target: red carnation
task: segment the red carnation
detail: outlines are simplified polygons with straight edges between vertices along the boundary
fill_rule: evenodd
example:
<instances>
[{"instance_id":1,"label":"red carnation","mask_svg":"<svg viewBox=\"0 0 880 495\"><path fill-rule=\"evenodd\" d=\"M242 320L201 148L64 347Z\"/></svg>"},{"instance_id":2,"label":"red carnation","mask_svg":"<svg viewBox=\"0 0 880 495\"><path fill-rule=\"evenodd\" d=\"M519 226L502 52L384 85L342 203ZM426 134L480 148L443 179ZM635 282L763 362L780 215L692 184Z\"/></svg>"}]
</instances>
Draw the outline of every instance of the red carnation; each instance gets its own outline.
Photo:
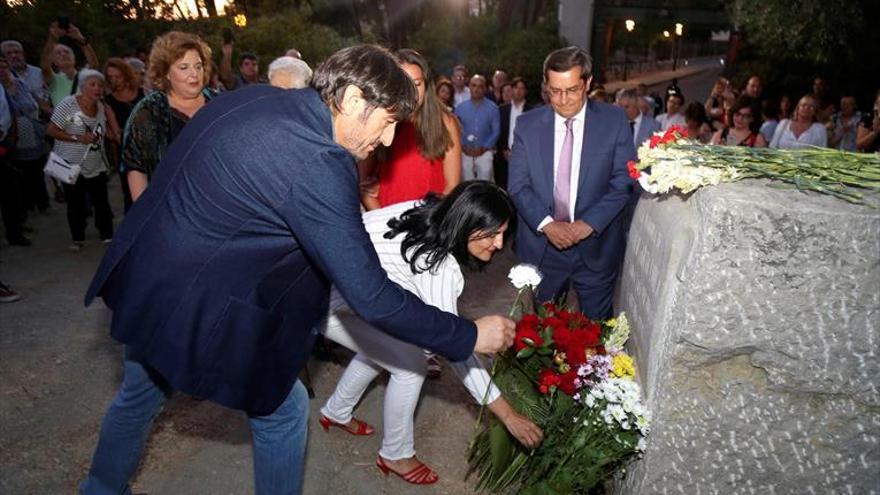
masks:
<instances>
[{"instance_id":1,"label":"red carnation","mask_svg":"<svg viewBox=\"0 0 880 495\"><path fill-rule=\"evenodd\" d=\"M522 330L532 330L537 332L540 321L535 314L527 314L522 317L516 326L516 331L518 332Z\"/></svg>"},{"instance_id":2,"label":"red carnation","mask_svg":"<svg viewBox=\"0 0 880 495\"><path fill-rule=\"evenodd\" d=\"M546 315L549 316L553 316L557 313L557 308L555 304L551 302L546 302L542 305L543 307Z\"/></svg>"},{"instance_id":3,"label":"red carnation","mask_svg":"<svg viewBox=\"0 0 880 495\"><path fill-rule=\"evenodd\" d=\"M553 339L557 347L561 349L569 345L573 338L573 334L574 332L565 326L561 326L557 327L553 327Z\"/></svg>"},{"instance_id":4,"label":"red carnation","mask_svg":"<svg viewBox=\"0 0 880 495\"><path fill-rule=\"evenodd\" d=\"M549 328L554 332L554 336L559 330L567 329L567 323L562 319L558 317L548 317L543 319L542 324L545 328Z\"/></svg>"},{"instance_id":5,"label":"red carnation","mask_svg":"<svg viewBox=\"0 0 880 495\"><path fill-rule=\"evenodd\" d=\"M653 135L650 139L649 148L653 149L654 148L660 143L661 139L661 137L657 135Z\"/></svg>"},{"instance_id":6,"label":"red carnation","mask_svg":"<svg viewBox=\"0 0 880 495\"><path fill-rule=\"evenodd\" d=\"M516 352L518 352L530 346L523 339L529 339L533 342L534 346L538 347L542 345L543 341L536 330L527 327L526 329L518 330L515 337L514 345Z\"/></svg>"},{"instance_id":7,"label":"red carnation","mask_svg":"<svg viewBox=\"0 0 880 495\"><path fill-rule=\"evenodd\" d=\"M560 384L559 382L558 388L563 391L566 395L573 396L576 392L577 388L575 384L575 380L577 379L577 373L575 369L571 369L571 370L559 376Z\"/></svg>"},{"instance_id":8,"label":"red carnation","mask_svg":"<svg viewBox=\"0 0 880 495\"><path fill-rule=\"evenodd\" d=\"M574 328L581 328L590 323L590 322L583 313L577 312L579 313L575 313L572 322Z\"/></svg>"},{"instance_id":9,"label":"red carnation","mask_svg":"<svg viewBox=\"0 0 880 495\"><path fill-rule=\"evenodd\" d=\"M540 392L544 394L549 393L551 387L559 387L561 383L561 377L552 369L548 368L541 371L538 378Z\"/></svg>"},{"instance_id":10,"label":"red carnation","mask_svg":"<svg viewBox=\"0 0 880 495\"><path fill-rule=\"evenodd\" d=\"M629 160L627 163L628 172L630 177L635 180L638 180L641 174L641 172L637 169L635 160Z\"/></svg>"},{"instance_id":11,"label":"red carnation","mask_svg":"<svg viewBox=\"0 0 880 495\"><path fill-rule=\"evenodd\" d=\"M598 345L601 334L601 326L594 322L590 322L583 330L586 337L585 342L587 347L594 347Z\"/></svg>"}]
</instances>

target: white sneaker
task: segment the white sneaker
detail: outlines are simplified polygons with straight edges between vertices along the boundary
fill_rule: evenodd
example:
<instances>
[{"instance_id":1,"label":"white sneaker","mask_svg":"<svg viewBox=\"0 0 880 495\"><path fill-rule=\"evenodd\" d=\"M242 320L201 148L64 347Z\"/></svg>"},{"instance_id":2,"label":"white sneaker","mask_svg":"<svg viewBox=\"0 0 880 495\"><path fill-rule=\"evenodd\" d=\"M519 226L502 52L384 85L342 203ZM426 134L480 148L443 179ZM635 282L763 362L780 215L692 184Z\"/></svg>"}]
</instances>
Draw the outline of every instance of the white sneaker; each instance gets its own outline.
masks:
<instances>
[{"instance_id":1,"label":"white sneaker","mask_svg":"<svg viewBox=\"0 0 880 495\"><path fill-rule=\"evenodd\" d=\"M76 241L74 241L68 248L69 251L74 252L78 252L82 250L85 244L84 242Z\"/></svg>"}]
</instances>

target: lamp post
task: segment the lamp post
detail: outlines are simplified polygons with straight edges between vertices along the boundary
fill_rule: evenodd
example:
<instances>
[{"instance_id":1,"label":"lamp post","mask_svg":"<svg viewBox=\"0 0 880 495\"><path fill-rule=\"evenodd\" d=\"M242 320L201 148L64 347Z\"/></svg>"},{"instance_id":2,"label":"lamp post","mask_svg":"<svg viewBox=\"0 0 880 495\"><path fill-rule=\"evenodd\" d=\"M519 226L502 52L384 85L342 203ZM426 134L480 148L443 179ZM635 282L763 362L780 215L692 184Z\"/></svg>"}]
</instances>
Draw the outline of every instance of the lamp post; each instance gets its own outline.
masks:
<instances>
[{"instance_id":1,"label":"lamp post","mask_svg":"<svg viewBox=\"0 0 880 495\"><path fill-rule=\"evenodd\" d=\"M624 40L624 60L623 81L627 81L627 72L628 64L627 66L628 59L627 48L629 37ZM630 33L634 30L635 26L635 21L631 19L627 19L625 22L625 26L628 33Z\"/></svg>"},{"instance_id":2,"label":"lamp post","mask_svg":"<svg viewBox=\"0 0 880 495\"><path fill-rule=\"evenodd\" d=\"M679 57L681 48L681 40L683 35L683 31L684 27L682 23L675 23L675 33L677 40L673 40L673 54L674 54L672 71L675 71L676 69L678 57ZM675 45L677 41L678 46L677 50Z\"/></svg>"}]
</instances>

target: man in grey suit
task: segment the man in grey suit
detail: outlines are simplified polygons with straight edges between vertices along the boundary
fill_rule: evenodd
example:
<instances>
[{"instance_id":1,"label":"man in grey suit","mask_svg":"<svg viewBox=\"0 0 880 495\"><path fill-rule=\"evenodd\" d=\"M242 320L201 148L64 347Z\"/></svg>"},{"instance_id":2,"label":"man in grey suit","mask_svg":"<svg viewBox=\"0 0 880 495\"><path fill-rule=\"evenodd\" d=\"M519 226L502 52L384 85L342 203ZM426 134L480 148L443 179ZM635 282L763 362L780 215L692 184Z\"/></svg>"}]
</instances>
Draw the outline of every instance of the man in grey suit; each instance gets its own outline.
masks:
<instances>
[{"instance_id":1,"label":"man in grey suit","mask_svg":"<svg viewBox=\"0 0 880 495\"><path fill-rule=\"evenodd\" d=\"M628 118L630 127L633 132L633 142L636 149L643 143L650 138L652 134L661 130L659 122L652 118L641 113L639 109L638 100L639 97L635 89L622 89L617 92L615 99L615 104L623 108Z\"/></svg>"}]
</instances>

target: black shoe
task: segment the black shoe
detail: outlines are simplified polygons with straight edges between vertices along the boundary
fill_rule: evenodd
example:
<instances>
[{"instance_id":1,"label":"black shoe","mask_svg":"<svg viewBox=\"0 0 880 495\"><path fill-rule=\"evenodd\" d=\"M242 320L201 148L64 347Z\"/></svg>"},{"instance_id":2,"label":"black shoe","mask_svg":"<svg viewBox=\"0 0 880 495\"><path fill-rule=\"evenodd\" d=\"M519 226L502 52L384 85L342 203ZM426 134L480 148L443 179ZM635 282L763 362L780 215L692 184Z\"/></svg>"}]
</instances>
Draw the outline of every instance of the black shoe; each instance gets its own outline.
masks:
<instances>
[{"instance_id":1,"label":"black shoe","mask_svg":"<svg viewBox=\"0 0 880 495\"><path fill-rule=\"evenodd\" d=\"M24 236L20 236L16 237L7 238L10 245L15 246L21 246L26 247L32 245L32 242Z\"/></svg>"}]
</instances>

